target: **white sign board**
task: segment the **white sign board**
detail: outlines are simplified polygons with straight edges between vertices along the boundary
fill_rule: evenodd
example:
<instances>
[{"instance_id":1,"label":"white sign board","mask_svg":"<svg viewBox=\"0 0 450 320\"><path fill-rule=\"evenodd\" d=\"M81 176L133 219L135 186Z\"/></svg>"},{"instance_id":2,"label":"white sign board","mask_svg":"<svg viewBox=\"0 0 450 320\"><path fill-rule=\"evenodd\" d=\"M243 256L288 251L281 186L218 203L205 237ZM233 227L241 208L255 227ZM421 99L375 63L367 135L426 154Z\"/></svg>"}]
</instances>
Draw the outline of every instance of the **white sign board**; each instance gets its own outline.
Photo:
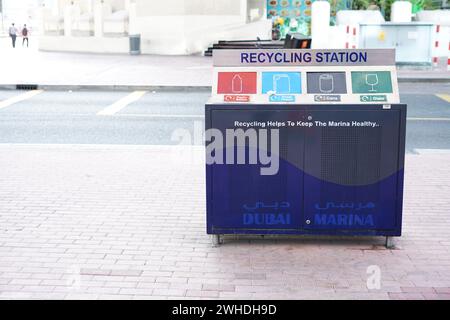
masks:
<instances>
[{"instance_id":1,"label":"white sign board","mask_svg":"<svg viewBox=\"0 0 450 320\"><path fill-rule=\"evenodd\" d=\"M353 50L266 50L250 49L248 50L218 50L214 52L214 70L211 102L272 104L277 103L302 104L320 103L353 104L378 103L399 103L398 85L395 64L395 49Z\"/></svg>"}]
</instances>

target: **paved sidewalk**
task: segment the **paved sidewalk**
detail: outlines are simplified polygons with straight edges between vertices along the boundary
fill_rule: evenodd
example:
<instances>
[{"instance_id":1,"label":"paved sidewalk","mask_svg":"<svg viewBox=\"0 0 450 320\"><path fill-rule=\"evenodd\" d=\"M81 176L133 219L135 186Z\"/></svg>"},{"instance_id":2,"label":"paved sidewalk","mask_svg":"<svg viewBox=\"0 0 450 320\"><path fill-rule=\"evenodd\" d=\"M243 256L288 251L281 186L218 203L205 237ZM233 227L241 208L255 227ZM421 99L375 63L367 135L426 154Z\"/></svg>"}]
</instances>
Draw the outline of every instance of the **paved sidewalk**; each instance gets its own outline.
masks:
<instances>
[{"instance_id":1,"label":"paved sidewalk","mask_svg":"<svg viewBox=\"0 0 450 320\"><path fill-rule=\"evenodd\" d=\"M0 37L0 85L33 84L44 86L104 86L110 89L114 86L119 87L154 87L165 86L174 87L211 86L212 80L212 58L199 55L191 56L168 56L146 55L134 56L126 55L67 53L38 51L36 45L36 39L30 38L32 48L22 48L20 43L15 50L10 47L9 39ZM400 68L398 75L400 81L410 80L450 80L450 73L446 69L446 59L441 59L439 68L429 70ZM18 43L22 40L18 37Z\"/></svg>"},{"instance_id":2,"label":"paved sidewalk","mask_svg":"<svg viewBox=\"0 0 450 320\"><path fill-rule=\"evenodd\" d=\"M86 299L205 298L238 299L250 298L325 299L450 299L450 152L407 155L404 221L404 235L397 240L397 248L393 250L384 249L382 238L333 239L329 238L314 239L288 238L259 240L253 237L238 240L228 239L221 247L212 248L205 232L205 194L203 152L201 147L127 146L64 146L0 145L0 271L0 297L5 299L24 298ZM367 268L373 264L381 268L381 289L367 289Z\"/></svg>"},{"instance_id":3,"label":"paved sidewalk","mask_svg":"<svg viewBox=\"0 0 450 320\"><path fill-rule=\"evenodd\" d=\"M134 56L115 54L93 54L50 52L38 51L35 45L34 39L30 39L33 48L22 48L20 44L16 49L12 49L8 41L0 38L0 85L31 84L65 86L160 86L211 86L212 61L211 57L195 56L169 56L147 55Z\"/></svg>"}]
</instances>

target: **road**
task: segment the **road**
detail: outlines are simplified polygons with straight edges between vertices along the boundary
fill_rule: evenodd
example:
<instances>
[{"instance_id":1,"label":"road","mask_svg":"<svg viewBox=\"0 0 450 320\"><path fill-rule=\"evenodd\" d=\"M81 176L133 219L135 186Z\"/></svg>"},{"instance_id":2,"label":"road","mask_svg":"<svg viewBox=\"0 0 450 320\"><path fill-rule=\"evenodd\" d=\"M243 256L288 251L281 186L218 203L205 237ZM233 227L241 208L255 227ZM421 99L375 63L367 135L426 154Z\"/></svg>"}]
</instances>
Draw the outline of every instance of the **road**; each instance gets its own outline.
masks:
<instances>
[{"instance_id":1,"label":"road","mask_svg":"<svg viewBox=\"0 0 450 320\"><path fill-rule=\"evenodd\" d=\"M140 92L44 91L28 96L25 91L0 91L0 143L17 144L101 144L138 145L171 145L180 143L170 137L180 129L188 130L193 137L203 125L204 102L209 98L209 91L149 92ZM413 153L420 149L450 149L450 105L449 99L450 88L449 84L400 84L401 101L408 104L407 143L407 152ZM194 143L201 144L201 140L197 139Z\"/></svg>"}]
</instances>

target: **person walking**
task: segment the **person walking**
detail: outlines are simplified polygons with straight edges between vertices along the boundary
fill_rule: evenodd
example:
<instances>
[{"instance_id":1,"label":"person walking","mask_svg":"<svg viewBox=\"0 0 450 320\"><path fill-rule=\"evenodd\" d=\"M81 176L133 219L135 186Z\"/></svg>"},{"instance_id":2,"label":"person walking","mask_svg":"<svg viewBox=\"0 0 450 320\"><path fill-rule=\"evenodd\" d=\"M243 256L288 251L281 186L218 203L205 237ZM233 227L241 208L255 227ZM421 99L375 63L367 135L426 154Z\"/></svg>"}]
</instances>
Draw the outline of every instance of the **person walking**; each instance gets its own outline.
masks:
<instances>
[{"instance_id":1,"label":"person walking","mask_svg":"<svg viewBox=\"0 0 450 320\"><path fill-rule=\"evenodd\" d=\"M25 23L24 26L22 30L22 36L23 38L22 45L23 47L26 40L27 46L28 47L29 47L29 43L28 34L29 32Z\"/></svg>"},{"instance_id":2,"label":"person walking","mask_svg":"<svg viewBox=\"0 0 450 320\"><path fill-rule=\"evenodd\" d=\"M17 36L17 32L18 33L14 23L12 23L11 27L9 29L9 36L10 36L12 40L12 45L14 49L15 47L16 40Z\"/></svg>"}]
</instances>

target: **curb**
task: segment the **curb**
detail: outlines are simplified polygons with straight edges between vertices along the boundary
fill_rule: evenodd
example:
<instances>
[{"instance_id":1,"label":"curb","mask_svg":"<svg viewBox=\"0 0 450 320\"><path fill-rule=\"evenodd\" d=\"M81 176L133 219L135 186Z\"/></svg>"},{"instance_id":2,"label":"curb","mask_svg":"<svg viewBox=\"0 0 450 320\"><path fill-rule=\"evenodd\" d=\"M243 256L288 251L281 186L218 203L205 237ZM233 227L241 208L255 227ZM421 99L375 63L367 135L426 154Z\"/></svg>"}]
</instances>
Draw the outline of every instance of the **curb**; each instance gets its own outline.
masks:
<instances>
[{"instance_id":1,"label":"curb","mask_svg":"<svg viewBox=\"0 0 450 320\"><path fill-rule=\"evenodd\" d=\"M41 89L39 90L58 91L70 91L68 90L77 91L135 91L142 90L147 91L178 92L182 91L186 92L193 91L211 91L211 86L172 86L156 85L158 86L150 85L49 85L27 84L0 84L0 90L34 90Z\"/></svg>"},{"instance_id":2,"label":"curb","mask_svg":"<svg viewBox=\"0 0 450 320\"><path fill-rule=\"evenodd\" d=\"M448 78L442 77L444 78L413 78L401 77L397 77L398 82L401 83L419 83L423 82L440 83L450 83L450 77Z\"/></svg>"},{"instance_id":3,"label":"curb","mask_svg":"<svg viewBox=\"0 0 450 320\"><path fill-rule=\"evenodd\" d=\"M52 91L70 91L68 90L77 91L136 91L141 90L148 91L171 92L178 92L182 91L186 92L197 91L211 91L212 86L182 86L160 85L58 85L50 85L42 84L44 85L32 84L0 84L0 90L34 90L38 89ZM450 83L450 78L408 78L398 77L398 83Z\"/></svg>"}]
</instances>

